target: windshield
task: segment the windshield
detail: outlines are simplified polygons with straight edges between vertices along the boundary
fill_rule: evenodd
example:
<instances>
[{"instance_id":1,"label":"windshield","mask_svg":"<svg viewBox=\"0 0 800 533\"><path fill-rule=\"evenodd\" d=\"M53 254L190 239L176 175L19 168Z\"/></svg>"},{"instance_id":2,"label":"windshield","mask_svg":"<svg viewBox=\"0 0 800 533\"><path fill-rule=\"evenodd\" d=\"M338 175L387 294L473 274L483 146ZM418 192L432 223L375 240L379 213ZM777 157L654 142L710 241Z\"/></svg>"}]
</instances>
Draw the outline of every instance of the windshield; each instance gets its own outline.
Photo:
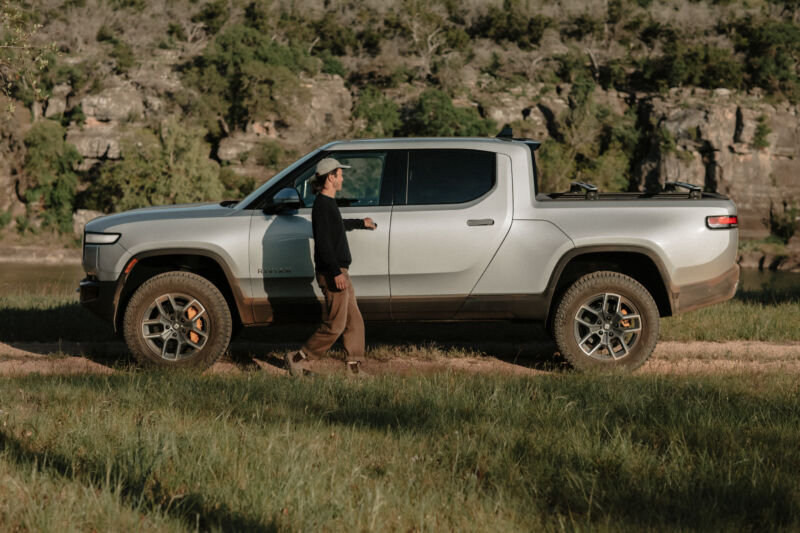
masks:
<instances>
[{"instance_id":1,"label":"windshield","mask_svg":"<svg viewBox=\"0 0 800 533\"><path fill-rule=\"evenodd\" d=\"M290 172L318 153L321 149L315 149L278 173L252 192L239 203L236 207L241 207L246 208L264 192L273 185L279 181Z\"/></svg>"}]
</instances>

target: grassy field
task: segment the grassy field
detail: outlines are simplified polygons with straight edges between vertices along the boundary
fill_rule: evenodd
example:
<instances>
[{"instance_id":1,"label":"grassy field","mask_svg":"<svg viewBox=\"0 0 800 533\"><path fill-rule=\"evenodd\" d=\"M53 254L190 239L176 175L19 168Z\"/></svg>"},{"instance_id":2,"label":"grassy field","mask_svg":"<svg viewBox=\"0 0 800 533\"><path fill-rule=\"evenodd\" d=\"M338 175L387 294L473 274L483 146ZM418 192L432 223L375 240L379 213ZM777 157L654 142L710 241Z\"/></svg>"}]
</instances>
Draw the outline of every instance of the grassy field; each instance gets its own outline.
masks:
<instances>
[{"instance_id":1,"label":"grassy field","mask_svg":"<svg viewBox=\"0 0 800 533\"><path fill-rule=\"evenodd\" d=\"M386 377L362 384L329 377L302 381L256 373L241 377L123 372L113 376L27 377L0 381L0 523L12 530L110 529L195 530L498 530L771 530L800 528L799 387L796 376L623 377L566 374L519 378L443 374L422 378Z\"/></svg>"}]
</instances>

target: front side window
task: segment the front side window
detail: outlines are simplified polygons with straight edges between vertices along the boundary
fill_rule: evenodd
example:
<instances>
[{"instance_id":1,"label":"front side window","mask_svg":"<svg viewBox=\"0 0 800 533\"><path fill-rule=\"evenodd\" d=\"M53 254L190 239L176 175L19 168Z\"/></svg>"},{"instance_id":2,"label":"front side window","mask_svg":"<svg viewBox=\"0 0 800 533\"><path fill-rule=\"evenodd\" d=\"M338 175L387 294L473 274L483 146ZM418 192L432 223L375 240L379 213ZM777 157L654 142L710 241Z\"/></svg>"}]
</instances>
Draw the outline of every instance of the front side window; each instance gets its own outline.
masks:
<instances>
[{"instance_id":1,"label":"front side window","mask_svg":"<svg viewBox=\"0 0 800 533\"><path fill-rule=\"evenodd\" d=\"M343 170L344 178L342 190L337 194L337 200L341 206L358 206L379 205L381 188L384 177L384 173L387 153L383 152L355 153L343 153L335 152L327 155L350 167ZM294 181L294 186L301 198L305 206L310 207L313 203L315 195L313 184L315 173L315 165L298 175Z\"/></svg>"},{"instance_id":2,"label":"front side window","mask_svg":"<svg viewBox=\"0 0 800 533\"><path fill-rule=\"evenodd\" d=\"M491 152L472 150L418 150L409 152L409 161L407 195L406 204L411 205L456 204L468 202L484 195L493 188L496 180L496 154Z\"/></svg>"}]
</instances>

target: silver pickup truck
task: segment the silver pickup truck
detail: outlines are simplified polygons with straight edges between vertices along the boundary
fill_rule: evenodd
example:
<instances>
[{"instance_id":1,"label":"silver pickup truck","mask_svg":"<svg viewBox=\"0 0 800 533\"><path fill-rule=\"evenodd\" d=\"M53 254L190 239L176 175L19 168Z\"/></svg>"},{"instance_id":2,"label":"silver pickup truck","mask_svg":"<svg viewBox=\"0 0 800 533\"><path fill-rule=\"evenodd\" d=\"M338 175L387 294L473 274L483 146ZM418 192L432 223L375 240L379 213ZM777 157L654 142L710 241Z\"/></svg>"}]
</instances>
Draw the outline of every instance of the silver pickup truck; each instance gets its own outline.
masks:
<instances>
[{"instance_id":1,"label":"silver pickup truck","mask_svg":"<svg viewBox=\"0 0 800 533\"><path fill-rule=\"evenodd\" d=\"M236 327L320 319L322 295L314 282L310 181L317 161L330 156L349 166L339 202L343 218L371 218L378 224L375 231L351 231L348 235L353 261L350 273L365 320L377 321L527 320L545 322L563 355L578 369L635 369L645 362L657 343L660 318L731 299L738 283L736 206L727 198L684 183L669 183L662 192L601 194L591 184L575 183L564 193L544 194L537 192L536 141L506 138L426 138L341 141L330 143L304 156L241 201L145 208L97 218L85 226L82 262L87 275L80 285L81 302L121 331L132 353L143 363L171 367L207 367L225 352Z\"/></svg>"}]
</instances>

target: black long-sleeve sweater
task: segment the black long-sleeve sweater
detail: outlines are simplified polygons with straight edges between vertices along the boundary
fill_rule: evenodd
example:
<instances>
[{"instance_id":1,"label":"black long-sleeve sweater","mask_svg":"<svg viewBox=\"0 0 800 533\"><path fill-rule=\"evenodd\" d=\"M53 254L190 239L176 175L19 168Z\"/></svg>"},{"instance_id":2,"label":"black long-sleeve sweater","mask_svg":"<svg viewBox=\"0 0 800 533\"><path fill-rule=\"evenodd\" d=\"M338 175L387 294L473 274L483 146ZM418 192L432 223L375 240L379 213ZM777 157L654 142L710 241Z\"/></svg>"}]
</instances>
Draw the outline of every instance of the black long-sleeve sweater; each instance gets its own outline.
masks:
<instances>
[{"instance_id":1,"label":"black long-sleeve sweater","mask_svg":"<svg viewBox=\"0 0 800 533\"><path fill-rule=\"evenodd\" d=\"M314 239L314 260L316 272L331 278L341 274L341 268L349 268L352 259L345 231L355 229L365 229L364 219L342 219L336 200L320 193L316 197L312 210L312 227Z\"/></svg>"}]
</instances>

